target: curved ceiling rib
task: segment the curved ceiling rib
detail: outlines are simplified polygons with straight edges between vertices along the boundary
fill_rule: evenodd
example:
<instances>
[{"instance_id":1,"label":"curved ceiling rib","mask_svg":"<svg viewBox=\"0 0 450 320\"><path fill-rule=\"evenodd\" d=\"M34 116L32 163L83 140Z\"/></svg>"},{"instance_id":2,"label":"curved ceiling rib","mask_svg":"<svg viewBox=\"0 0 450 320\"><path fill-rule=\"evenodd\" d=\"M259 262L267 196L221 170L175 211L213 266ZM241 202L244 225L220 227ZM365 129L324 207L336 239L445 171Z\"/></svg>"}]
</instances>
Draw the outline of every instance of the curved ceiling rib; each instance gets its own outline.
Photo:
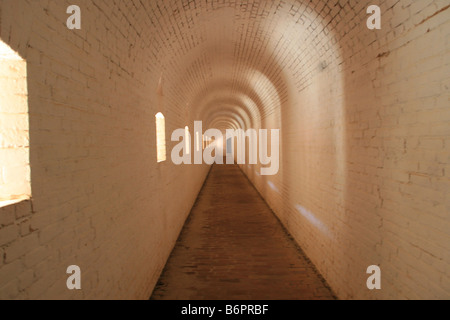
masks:
<instances>
[{"instance_id":1,"label":"curved ceiling rib","mask_svg":"<svg viewBox=\"0 0 450 320\"><path fill-rule=\"evenodd\" d=\"M283 1L263 0L243 6L240 2L222 1L193 1L188 4L178 0L167 0L164 6L159 6L157 1L149 3L150 10L157 13L149 26L150 32L156 31L151 43L153 59L158 60L162 70L155 70L156 74L162 72L166 79L170 79L164 89L171 108L184 112L184 106L189 105L189 121L201 120L213 123L213 115L224 107L233 106L242 110L234 112L241 118L246 128L262 128L262 120L275 112L281 115L283 103L289 102L289 92L293 90L300 91L311 84L311 79L318 73L319 67L324 60L336 60L340 55L331 43L335 43L331 30L334 26L334 20L322 12L323 8L318 2L289 0ZM165 28L161 34L161 25L177 25L179 28ZM180 19L184 21L182 25L174 23Z\"/></svg>"}]
</instances>

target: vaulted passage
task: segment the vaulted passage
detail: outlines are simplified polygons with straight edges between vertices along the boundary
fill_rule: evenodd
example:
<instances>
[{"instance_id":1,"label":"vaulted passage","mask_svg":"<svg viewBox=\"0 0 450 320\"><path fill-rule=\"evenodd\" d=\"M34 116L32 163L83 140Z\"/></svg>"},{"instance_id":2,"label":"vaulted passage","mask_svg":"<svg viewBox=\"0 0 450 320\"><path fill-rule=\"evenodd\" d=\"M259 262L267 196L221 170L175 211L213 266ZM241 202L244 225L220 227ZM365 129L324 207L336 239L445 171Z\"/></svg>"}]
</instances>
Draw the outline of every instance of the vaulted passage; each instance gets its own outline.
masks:
<instances>
[{"instance_id":1,"label":"vaulted passage","mask_svg":"<svg viewBox=\"0 0 450 320\"><path fill-rule=\"evenodd\" d=\"M324 279L337 299L450 299L450 6L447 0L79 0L72 2L57 0L0 0L0 299L82 299L217 298L333 299L320 279ZM224 157L237 164L214 165Z\"/></svg>"},{"instance_id":2,"label":"vaulted passage","mask_svg":"<svg viewBox=\"0 0 450 320\"><path fill-rule=\"evenodd\" d=\"M153 295L152 299L178 300L262 300L333 299L332 293L314 267L294 241L286 232L271 210L237 166L224 166L216 165L212 169L201 192L188 221L177 243Z\"/></svg>"}]
</instances>

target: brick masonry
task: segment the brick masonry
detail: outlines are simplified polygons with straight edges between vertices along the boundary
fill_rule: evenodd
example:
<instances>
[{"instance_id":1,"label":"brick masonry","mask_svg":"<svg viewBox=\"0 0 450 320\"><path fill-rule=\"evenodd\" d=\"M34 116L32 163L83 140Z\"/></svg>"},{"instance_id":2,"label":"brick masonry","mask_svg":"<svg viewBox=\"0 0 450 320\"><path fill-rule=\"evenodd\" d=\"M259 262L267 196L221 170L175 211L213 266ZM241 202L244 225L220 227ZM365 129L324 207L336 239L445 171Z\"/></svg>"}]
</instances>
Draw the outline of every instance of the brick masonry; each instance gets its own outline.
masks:
<instances>
[{"instance_id":1,"label":"brick masonry","mask_svg":"<svg viewBox=\"0 0 450 320\"><path fill-rule=\"evenodd\" d=\"M151 300L284 300L317 300L334 299L333 295L323 279L276 218L271 210L236 165L232 166L215 165L211 171L154 292Z\"/></svg>"},{"instance_id":2,"label":"brick masonry","mask_svg":"<svg viewBox=\"0 0 450 320\"><path fill-rule=\"evenodd\" d=\"M146 0L77 0L82 10L82 30L66 29L67 7L75 3L64 0L1 0L1 38L27 62L28 97L32 204L28 202L0 209L0 298L145 299L150 295L209 169L204 166L174 166L169 162L156 164L155 113L164 112L168 133L202 119L209 127L282 128L282 157L280 173L274 177L259 177L255 166L242 168L336 293L342 299L384 299L446 298L450 297L449 172L450 115L448 107L449 73L449 35L448 2L426 0L326 1ZM83 271L83 291L73 292L66 290L66 267L77 263ZM374 292L365 288L367 266L380 265L383 272L383 290ZM369 4L379 4L382 10L382 30L372 32L365 27Z\"/></svg>"}]
</instances>

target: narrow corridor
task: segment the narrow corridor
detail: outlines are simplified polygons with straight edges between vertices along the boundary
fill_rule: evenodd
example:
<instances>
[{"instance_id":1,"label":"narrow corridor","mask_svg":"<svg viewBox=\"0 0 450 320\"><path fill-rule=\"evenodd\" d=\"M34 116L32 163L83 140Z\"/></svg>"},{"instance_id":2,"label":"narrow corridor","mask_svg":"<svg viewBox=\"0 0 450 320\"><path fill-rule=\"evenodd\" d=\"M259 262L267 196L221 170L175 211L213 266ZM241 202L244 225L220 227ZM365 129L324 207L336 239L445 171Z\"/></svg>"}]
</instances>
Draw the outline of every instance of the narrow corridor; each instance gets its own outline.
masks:
<instances>
[{"instance_id":1,"label":"narrow corridor","mask_svg":"<svg viewBox=\"0 0 450 320\"><path fill-rule=\"evenodd\" d=\"M224 299L450 300L450 1L419 0L153 0L121 1L1 0L0 5L0 300L107 300ZM240 166L213 164L225 154Z\"/></svg>"},{"instance_id":2,"label":"narrow corridor","mask_svg":"<svg viewBox=\"0 0 450 320\"><path fill-rule=\"evenodd\" d=\"M333 299L333 295L312 264L289 236L265 202L246 178L238 166L215 165L210 173L158 284L151 299L160 300L180 299L185 300L228 300L253 299L260 300Z\"/></svg>"}]
</instances>

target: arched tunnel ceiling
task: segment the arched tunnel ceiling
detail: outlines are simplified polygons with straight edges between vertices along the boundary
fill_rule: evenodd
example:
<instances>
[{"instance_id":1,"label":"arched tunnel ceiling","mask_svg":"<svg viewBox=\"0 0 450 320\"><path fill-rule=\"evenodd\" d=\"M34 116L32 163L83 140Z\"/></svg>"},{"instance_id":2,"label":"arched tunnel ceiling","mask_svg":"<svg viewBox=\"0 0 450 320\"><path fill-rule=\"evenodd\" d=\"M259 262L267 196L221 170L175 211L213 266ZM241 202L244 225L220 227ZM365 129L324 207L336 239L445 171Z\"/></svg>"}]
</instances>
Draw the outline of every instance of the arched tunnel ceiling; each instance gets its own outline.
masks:
<instances>
[{"instance_id":1,"label":"arched tunnel ceiling","mask_svg":"<svg viewBox=\"0 0 450 320\"><path fill-rule=\"evenodd\" d=\"M339 56L338 50L329 50L336 41L330 30L341 20L336 11L349 12L349 10L335 10L336 6L342 8L348 4L341 5L339 1L262 0L253 2L225 0L189 0L160 0L144 2L149 20L149 27L152 37L149 45L154 59L158 60L157 70L151 70L165 78L165 93L171 96L169 103L175 108L180 108L180 113L188 105L189 117L193 120L203 120L213 124L215 116L226 117L224 105L228 114L230 126L237 123L241 126L258 128L262 117L275 111L281 112L281 106L287 99L288 87L300 91L309 85L313 72L325 58L331 61Z\"/></svg>"}]
</instances>

